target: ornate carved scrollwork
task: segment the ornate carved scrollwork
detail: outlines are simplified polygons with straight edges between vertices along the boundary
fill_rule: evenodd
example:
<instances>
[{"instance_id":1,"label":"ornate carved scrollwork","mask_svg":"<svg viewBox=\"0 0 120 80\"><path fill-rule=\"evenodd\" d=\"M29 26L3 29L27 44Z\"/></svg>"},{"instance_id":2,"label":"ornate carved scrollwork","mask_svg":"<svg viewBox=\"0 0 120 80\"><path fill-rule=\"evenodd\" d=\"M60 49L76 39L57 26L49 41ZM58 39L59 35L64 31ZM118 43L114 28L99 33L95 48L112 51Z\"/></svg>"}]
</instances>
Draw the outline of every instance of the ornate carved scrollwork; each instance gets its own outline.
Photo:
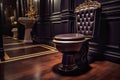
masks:
<instances>
[{"instance_id":1,"label":"ornate carved scrollwork","mask_svg":"<svg viewBox=\"0 0 120 80\"><path fill-rule=\"evenodd\" d=\"M85 0L85 2L81 4L77 7L75 8L75 12L79 12L81 10L86 9L91 7L92 8L96 8L101 7L101 4L99 2L90 0Z\"/></svg>"},{"instance_id":2,"label":"ornate carved scrollwork","mask_svg":"<svg viewBox=\"0 0 120 80\"><path fill-rule=\"evenodd\" d=\"M29 6L30 4L29 9L29 10L25 15L30 18L35 18L35 17L37 14L35 9L33 5L33 0L29 0Z\"/></svg>"}]
</instances>

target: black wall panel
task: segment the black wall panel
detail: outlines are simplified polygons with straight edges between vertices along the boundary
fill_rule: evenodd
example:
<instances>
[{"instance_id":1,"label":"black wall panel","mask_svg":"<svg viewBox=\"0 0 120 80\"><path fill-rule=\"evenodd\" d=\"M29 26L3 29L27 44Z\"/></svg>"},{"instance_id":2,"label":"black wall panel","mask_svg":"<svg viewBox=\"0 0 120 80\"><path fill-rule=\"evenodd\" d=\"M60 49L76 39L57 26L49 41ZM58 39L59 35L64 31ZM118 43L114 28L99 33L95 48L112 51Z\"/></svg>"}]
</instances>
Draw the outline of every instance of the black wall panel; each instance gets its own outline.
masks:
<instances>
[{"instance_id":1,"label":"black wall panel","mask_svg":"<svg viewBox=\"0 0 120 80\"><path fill-rule=\"evenodd\" d=\"M43 4L44 6L45 7L41 6L41 9L44 9L45 16L49 16L51 12L50 13L51 7L50 9L51 4L50 0L45 0L45 4Z\"/></svg>"},{"instance_id":2,"label":"black wall panel","mask_svg":"<svg viewBox=\"0 0 120 80\"><path fill-rule=\"evenodd\" d=\"M68 0L63 0L65 1L61 0L61 10L64 11L69 9L68 5L69 7L69 3ZM65 3L66 3L66 4L65 5Z\"/></svg>"},{"instance_id":3,"label":"black wall panel","mask_svg":"<svg viewBox=\"0 0 120 80\"><path fill-rule=\"evenodd\" d=\"M62 33L66 34L64 33L70 33L71 31L72 30L68 27L70 27L70 23L69 20L66 20L62 21L52 22L52 25L53 29L52 27L53 34L52 32L53 36L54 36L58 34L64 34Z\"/></svg>"},{"instance_id":4,"label":"black wall panel","mask_svg":"<svg viewBox=\"0 0 120 80\"><path fill-rule=\"evenodd\" d=\"M32 35L35 36L37 35L36 40L35 37L33 37L37 42L41 42L41 40L45 42L51 43L51 41L55 35L64 33L68 33L72 32L71 28L73 28L74 17L73 12L73 7L74 3L71 2L74 0L43 0L45 1L41 1L40 4L41 7L40 10L41 8L40 13L41 11L40 16L41 16L40 19L40 24L37 24L37 28L34 28L34 30L37 30L37 34L34 34ZM34 33L34 31L32 32ZM49 39L46 39L47 38Z\"/></svg>"},{"instance_id":5,"label":"black wall panel","mask_svg":"<svg viewBox=\"0 0 120 80\"><path fill-rule=\"evenodd\" d=\"M2 25L2 20L0 20L0 60L5 60L3 58L4 56L4 52L3 43L2 30L3 26ZM0 1L0 19L2 19L3 11L2 7L3 7L2 1Z\"/></svg>"},{"instance_id":6,"label":"black wall panel","mask_svg":"<svg viewBox=\"0 0 120 80\"><path fill-rule=\"evenodd\" d=\"M104 58L109 60L119 62L120 64L120 30L119 32L120 28L120 5L119 7L120 0L113 0L107 1L103 0L99 0L97 1L101 2L102 6L101 18L101 22L99 42L96 43L97 42L90 43L92 44L89 45L92 46L90 50L91 51L93 52L94 57L96 57L96 59L100 58L100 59L104 57ZM94 54L94 52L96 53L100 53L98 54ZM97 45L93 44L94 43L98 44Z\"/></svg>"},{"instance_id":7,"label":"black wall panel","mask_svg":"<svg viewBox=\"0 0 120 80\"><path fill-rule=\"evenodd\" d=\"M53 8L53 12L60 12L60 11L61 7L60 9L61 5L60 7L61 1L62 0L53 0L53 5L54 3Z\"/></svg>"}]
</instances>

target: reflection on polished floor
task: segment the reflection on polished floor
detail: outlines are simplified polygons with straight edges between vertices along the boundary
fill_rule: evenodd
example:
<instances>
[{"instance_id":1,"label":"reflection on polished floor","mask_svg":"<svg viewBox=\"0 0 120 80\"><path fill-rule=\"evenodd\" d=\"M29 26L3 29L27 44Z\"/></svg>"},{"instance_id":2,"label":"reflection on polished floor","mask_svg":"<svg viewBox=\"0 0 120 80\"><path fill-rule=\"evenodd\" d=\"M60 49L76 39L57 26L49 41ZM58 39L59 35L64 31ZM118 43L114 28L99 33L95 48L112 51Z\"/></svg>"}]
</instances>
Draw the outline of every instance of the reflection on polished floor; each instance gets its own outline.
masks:
<instances>
[{"instance_id":1,"label":"reflection on polished floor","mask_svg":"<svg viewBox=\"0 0 120 80\"><path fill-rule=\"evenodd\" d=\"M57 50L53 47L48 45L42 44L28 43L23 43L23 42L19 40L14 40L13 38L6 36L8 37L3 37L4 47L5 53L5 57L6 61L5 62L17 60L22 59L28 58L32 57L39 56L47 54L49 54L57 52Z\"/></svg>"},{"instance_id":2,"label":"reflection on polished floor","mask_svg":"<svg viewBox=\"0 0 120 80\"><path fill-rule=\"evenodd\" d=\"M9 58L5 61L0 63L0 80L119 80L120 78L119 73L120 75L120 64L114 63L107 61L97 61L91 64L90 63L91 69L91 70L86 73L75 76L66 76L60 75L56 73L52 70L54 65L58 64L56 63L61 63L62 55L53 47L43 44L24 44L20 41L12 40L9 38L3 41L6 42L10 42L12 43L8 43L4 44L6 55ZM55 54L50 54L53 53Z\"/></svg>"},{"instance_id":3,"label":"reflection on polished floor","mask_svg":"<svg viewBox=\"0 0 120 80\"><path fill-rule=\"evenodd\" d=\"M92 69L88 72L84 74L75 76L64 76L54 73L53 70L52 71L54 65L61 62L61 58L62 58L61 54L60 54L54 53L56 54L50 54L38 57L34 57L26 59L18 60L10 62L1 63L0 66L0 80L119 80L120 78L119 73L120 75L120 65L118 64L107 61L97 61L91 64L90 65Z\"/></svg>"}]
</instances>

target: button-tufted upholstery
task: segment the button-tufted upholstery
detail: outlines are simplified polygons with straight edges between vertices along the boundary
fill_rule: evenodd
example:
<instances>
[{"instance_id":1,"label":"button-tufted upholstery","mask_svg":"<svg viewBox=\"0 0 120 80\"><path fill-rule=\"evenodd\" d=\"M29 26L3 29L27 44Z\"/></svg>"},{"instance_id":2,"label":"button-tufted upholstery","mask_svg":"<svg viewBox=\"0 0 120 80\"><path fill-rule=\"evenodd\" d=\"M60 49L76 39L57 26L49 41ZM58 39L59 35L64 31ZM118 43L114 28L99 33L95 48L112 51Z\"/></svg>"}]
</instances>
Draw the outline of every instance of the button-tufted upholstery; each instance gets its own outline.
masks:
<instances>
[{"instance_id":1,"label":"button-tufted upholstery","mask_svg":"<svg viewBox=\"0 0 120 80\"><path fill-rule=\"evenodd\" d=\"M88 8L86 9L81 10L78 12L76 12L76 22L77 32L83 34L87 37L93 37L96 24L97 24L96 20L97 16L96 11L97 13L97 9L93 8Z\"/></svg>"}]
</instances>

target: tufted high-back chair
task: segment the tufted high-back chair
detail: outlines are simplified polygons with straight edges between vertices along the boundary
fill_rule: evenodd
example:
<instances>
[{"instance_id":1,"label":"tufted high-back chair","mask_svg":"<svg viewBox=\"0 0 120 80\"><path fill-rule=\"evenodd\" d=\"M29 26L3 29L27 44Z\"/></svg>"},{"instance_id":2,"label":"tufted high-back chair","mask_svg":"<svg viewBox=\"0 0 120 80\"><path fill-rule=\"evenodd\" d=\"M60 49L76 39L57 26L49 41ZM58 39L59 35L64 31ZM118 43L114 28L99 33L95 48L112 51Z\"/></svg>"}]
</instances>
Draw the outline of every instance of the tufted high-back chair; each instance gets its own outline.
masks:
<instances>
[{"instance_id":1,"label":"tufted high-back chair","mask_svg":"<svg viewBox=\"0 0 120 80\"><path fill-rule=\"evenodd\" d=\"M98 2L97 1L85 0L85 3L81 4L77 7L75 8L76 24L76 29L77 33L83 34L85 37L86 41L84 42L83 43L80 51L77 55L77 60L82 62L86 64L88 64L88 57L87 59L89 47L88 44L89 46L89 41L94 38L97 38L99 35L100 22L100 18L101 4Z\"/></svg>"},{"instance_id":2,"label":"tufted high-back chair","mask_svg":"<svg viewBox=\"0 0 120 80\"><path fill-rule=\"evenodd\" d=\"M76 16L77 20L76 18L77 22L76 24L78 25L76 25L77 27L77 32L81 34L83 34L87 37L93 37L94 33L95 25L95 17L96 13L94 9L88 9L84 10L81 10L81 11L77 13L77 18Z\"/></svg>"},{"instance_id":3,"label":"tufted high-back chair","mask_svg":"<svg viewBox=\"0 0 120 80\"><path fill-rule=\"evenodd\" d=\"M86 38L93 38L94 36L96 27L100 24L99 23L98 19L99 17L100 3L97 3L95 0L94 2L90 0L86 0L86 3L81 4L77 7L76 7L75 11L76 17L76 27L77 33L79 33L85 35ZM97 5L94 4L95 2L96 4Z\"/></svg>"},{"instance_id":4,"label":"tufted high-back chair","mask_svg":"<svg viewBox=\"0 0 120 80\"><path fill-rule=\"evenodd\" d=\"M80 52L77 54L76 53L77 58L76 56L78 64L82 62L83 63L88 64L88 52L89 48L88 44L89 46L89 41L94 38L95 38L96 35L98 35L98 31L99 27L100 23L99 25L100 21L99 23L100 17L100 3L99 6L94 6L93 4L93 6L80 9L81 5L78 6L75 11L76 19L76 29L77 33L83 34L84 35L86 40L82 45Z\"/></svg>"},{"instance_id":5,"label":"tufted high-back chair","mask_svg":"<svg viewBox=\"0 0 120 80\"><path fill-rule=\"evenodd\" d=\"M71 75L80 74L85 72L90 68L88 62L87 56L88 50L88 41L92 39L94 36L96 28L98 23L97 19L99 16L97 15L97 11L100 6L100 3L96 2L97 1L85 0L85 3L81 4L75 9L76 19L76 29L77 33L61 34L55 36L53 40L54 44L55 42L56 47L58 50L59 51L63 54L62 61L60 64L55 65L53 69L54 69L55 72L66 75Z\"/></svg>"}]
</instances>

